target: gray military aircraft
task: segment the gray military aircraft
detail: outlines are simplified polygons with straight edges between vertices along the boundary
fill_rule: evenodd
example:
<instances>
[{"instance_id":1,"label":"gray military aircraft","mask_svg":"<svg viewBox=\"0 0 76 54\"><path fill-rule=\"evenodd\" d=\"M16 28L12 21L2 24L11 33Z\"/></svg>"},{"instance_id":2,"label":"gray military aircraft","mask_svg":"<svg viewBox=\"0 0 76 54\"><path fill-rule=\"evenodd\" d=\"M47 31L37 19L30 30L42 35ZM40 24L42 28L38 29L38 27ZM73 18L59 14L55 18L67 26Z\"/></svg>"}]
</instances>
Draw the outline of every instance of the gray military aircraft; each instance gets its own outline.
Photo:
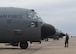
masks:
<instances>
[{"instance_id":1,"label":"gray military aircraft","mask_svg":"<svg viewBox=\"0 0 76 54\"><path fill-rule=\"evenodd\" d=\"M60 30L56 29L56 33L53 35L49 37L52 38L55 40L59 40L59 38L63 38L64 35L65 37L65 33L61 32Z\"/></svg>"},{"instance_id":2,"label":"gray military aircraft","mask_svg":"<svg viewBox=\"0 0 76 54\"><path fill-rule=\"evenodd\" d=\"M42 20L34 10L20 8L8 7L0 7L0 43L9 43L9 45L16 46L20 46L21 49L26 49L28 46L28 41L31 42L40 42L42 39L47 38L47 37L52 35L55 34L56 31L55 30L54 26L53 26L49 24L44 23Z\"/></svg>"},{"instance_id":3,"label":"gray military aircraft","mask_svg":"<svg viewBox=\"0 0 76 54\"><path fill-rule=\"evenodd\" d=\"M46 41L50 40L47 38L50 38L54 40L59 40L59 38L62 38L67 35L61 31L57 29L56 30L55 34L46 38L45 37L45 41Z\"/></svg>"}]
</instances>

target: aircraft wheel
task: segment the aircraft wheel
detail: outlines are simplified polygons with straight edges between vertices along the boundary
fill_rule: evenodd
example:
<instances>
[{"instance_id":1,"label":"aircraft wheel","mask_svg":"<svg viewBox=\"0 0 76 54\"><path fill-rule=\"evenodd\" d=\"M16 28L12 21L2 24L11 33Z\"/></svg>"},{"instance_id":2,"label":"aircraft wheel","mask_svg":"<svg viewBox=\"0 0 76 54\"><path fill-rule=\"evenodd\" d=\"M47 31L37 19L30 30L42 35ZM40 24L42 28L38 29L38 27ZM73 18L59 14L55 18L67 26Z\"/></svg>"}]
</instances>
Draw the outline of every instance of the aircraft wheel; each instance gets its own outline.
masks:
<instances>
[{"instance_id":1,"label":"aircraft wheel","mask_svg":"<svg viewBox=\"0 0 76 54\"><path fill-rule=\"evenodd\" d=\"M27 49L28 48L28 44L27 41L25 42L20 42L20 48L23 49Z\"/></svg>"}]
</instances>

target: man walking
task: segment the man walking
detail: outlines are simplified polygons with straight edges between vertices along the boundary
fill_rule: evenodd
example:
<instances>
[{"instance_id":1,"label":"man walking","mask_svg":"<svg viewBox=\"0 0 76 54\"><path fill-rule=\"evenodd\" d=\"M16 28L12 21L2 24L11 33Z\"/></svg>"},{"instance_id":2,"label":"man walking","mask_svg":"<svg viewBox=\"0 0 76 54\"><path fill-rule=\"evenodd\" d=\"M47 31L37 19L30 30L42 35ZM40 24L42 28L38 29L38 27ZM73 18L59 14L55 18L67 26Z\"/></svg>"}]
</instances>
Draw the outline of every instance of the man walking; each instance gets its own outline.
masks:
<instances>
[{"instance_id":1,"label":"man walking","mask_svg":"<svg viewBox=\"0 0 76 54\"><path fill-rule=\"evenodd\" d=\"M68 47L69 36L66 32L65 44L65 47Z\"/></svg>"}]
</instances>

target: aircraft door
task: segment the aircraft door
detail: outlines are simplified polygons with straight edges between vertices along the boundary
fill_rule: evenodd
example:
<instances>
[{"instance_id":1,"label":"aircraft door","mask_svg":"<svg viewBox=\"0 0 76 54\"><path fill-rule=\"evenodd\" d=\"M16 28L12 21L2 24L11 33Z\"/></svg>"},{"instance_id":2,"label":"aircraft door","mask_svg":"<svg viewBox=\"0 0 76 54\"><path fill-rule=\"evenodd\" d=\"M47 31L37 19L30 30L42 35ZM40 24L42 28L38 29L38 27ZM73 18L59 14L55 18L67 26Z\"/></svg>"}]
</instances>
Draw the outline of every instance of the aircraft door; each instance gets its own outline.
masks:
<instances>
[{"instance_id":1,"label":"aircraft door","mask_svg":"<svg viewBox=\"0 0 76 54\"><path fill-rule=\"evenodd\" d=\"M40 23L36 20L32 20L30 24L31 25L30 28L30 32L29 30L30 34L28 35L31 35L30 40L33 41L40 41L41 37L41 30L39 24Z\"/></svg>"},{"instance_id":2,"label":"aircraft door","mask_svg":"<svg viewBox=\"0 0 76 54\"><path fill-rule=\"evenodd\" d=\"M31 26L28 28L29 31L28 32L30 33L28 35L30 39L30 41L40 41L41 38L41 28L38 19L37 19L38 17L37 17L35 12L30 12L28 13L28 17L30 21L30 24L29 25ZM29 23L29 22L28 23Z\"/></svg>"}]
</instances>

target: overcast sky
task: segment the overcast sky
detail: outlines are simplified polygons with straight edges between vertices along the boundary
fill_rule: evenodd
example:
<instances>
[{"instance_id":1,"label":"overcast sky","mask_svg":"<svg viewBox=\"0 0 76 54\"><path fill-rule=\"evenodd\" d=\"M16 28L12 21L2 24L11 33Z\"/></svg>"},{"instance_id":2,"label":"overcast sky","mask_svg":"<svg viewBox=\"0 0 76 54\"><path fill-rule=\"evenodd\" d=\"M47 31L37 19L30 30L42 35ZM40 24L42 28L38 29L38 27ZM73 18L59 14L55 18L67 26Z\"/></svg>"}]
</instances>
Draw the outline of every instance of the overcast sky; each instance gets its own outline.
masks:
<instances>
[{"instance_id":1,"label":"overcast sky","mask_svg":"<svg viewBox=\"0 0 76 54\"><path fill-rule=\"evenodd\" d=\"M0 0L0 7L15 7L24 8L31 9L35 9L37 13L41 16L44 21L55 26L57 28L65 33L67 32L68 34L72 35L76 35L76 0Z\"/></svg>"}]
</instances>

